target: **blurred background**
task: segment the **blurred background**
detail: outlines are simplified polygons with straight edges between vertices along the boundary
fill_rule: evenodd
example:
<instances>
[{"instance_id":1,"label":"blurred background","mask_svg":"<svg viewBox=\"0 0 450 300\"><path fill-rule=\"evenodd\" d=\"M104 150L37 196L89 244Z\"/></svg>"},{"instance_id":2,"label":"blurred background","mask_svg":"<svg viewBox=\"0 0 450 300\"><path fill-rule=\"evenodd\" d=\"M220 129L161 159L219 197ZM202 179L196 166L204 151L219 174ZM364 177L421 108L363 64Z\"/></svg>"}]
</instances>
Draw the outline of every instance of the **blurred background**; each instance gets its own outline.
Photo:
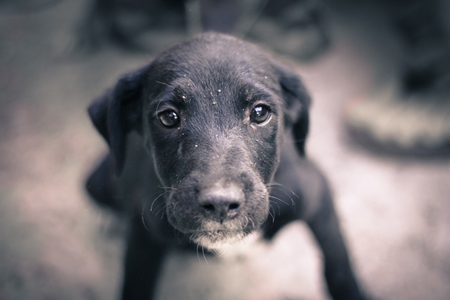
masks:
<instances>
[{"instance_id":1,"label":"blurred background","mask_svg":"<svg viewBox=\"0 0 450 300\"><path fill-rule=\"evenodd\" d=\"M450 292L450 74L450 1L262 0L146 0L0 0L0 299L115 299L120 283L125 228L120 218L110 211L97 207L83 191L85 176L107 149L87 118L86 109L91 100L113 85L119 76L148 62L165 47L203 30L227 32L257 43L298 70L313 98L310 138L307 147L308 155L325 171L333 188L337 208L355 267L363 286L374 299L448 299ZM307 228L301 222L287 226L271 243L256 242L217 258L199 258L196 254L172 253L167 261L158 293L159 299L243 299L247 300L328 299L321 271L321 256Z\"/></svg>"}]
</instances>

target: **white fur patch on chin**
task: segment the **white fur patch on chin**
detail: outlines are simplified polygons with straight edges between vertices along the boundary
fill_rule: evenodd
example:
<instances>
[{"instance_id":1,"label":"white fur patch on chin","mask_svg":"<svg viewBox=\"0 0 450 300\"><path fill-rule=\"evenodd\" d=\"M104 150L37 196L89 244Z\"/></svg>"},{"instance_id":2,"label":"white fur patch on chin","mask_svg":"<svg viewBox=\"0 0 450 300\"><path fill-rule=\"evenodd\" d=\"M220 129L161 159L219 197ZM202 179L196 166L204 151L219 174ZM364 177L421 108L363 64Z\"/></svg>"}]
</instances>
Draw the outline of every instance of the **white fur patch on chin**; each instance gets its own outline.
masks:
<instances>
[{"instance_id":1,"label":"white fur patch on chin","mask_svg":"<svg viewBox=\"0 0 450 300\"><path fill-rule=\"evenodd\" d=\"M229 234L231 233L224 234L218 233L200 234L194 237L193 240L195 243L211 251L216 252L223 253L227 252L232 248L241 248L246 247L251 244L255 241L260 238L261 234L258 230L248 234L241 233L237 233Z\"/></svg>"}]
</instances>

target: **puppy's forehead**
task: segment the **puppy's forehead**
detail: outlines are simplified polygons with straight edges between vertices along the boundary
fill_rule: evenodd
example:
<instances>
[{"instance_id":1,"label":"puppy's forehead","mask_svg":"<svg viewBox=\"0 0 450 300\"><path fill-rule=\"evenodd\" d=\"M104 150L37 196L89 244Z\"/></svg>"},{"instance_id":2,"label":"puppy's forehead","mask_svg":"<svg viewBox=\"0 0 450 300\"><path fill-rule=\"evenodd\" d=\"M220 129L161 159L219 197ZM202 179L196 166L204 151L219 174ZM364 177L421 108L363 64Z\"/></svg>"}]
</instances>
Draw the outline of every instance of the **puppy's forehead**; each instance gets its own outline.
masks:
<instances>
[{"instance_id":1,"label":"puppy's forehead","mask_svg":"<svg viewBox=\"0 0 450 300\"><path fill-rule=\"evenodd\" d=\"M218 37L206 35L174 47L161 54L154 62L149 77L151 81L174 88L193 89L197 91L211 92L207 89L230 91L230 89L245 85L261 86L275 93L279 85L275 70L270 59L257 48L250 44L230 37L222 36Z\"/></svg>"}]
</instances>

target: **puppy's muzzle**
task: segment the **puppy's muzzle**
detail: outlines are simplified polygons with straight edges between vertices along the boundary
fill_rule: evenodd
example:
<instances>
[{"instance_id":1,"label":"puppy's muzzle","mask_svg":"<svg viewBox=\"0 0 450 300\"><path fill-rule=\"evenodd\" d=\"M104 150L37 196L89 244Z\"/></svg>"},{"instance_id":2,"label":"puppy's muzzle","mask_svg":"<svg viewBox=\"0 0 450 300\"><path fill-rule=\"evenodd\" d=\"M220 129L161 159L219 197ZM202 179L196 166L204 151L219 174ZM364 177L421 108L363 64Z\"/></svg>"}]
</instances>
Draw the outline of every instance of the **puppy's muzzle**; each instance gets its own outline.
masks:
<instances>
[{"instance_id":1,"label":"puppy's muzzle","mask_svg":"<svg viewBox=\"0 0 450 300\"><path fill-rule=\"evenodd\" d=\"M240 214L240 209L245 200L245 195L241 187L233 183L228 185L218 184L202 191L199 196L198 201L202 213L204 217L221 223L225 221L230 220L236 217Z\"/></svg>"}]
</instances>

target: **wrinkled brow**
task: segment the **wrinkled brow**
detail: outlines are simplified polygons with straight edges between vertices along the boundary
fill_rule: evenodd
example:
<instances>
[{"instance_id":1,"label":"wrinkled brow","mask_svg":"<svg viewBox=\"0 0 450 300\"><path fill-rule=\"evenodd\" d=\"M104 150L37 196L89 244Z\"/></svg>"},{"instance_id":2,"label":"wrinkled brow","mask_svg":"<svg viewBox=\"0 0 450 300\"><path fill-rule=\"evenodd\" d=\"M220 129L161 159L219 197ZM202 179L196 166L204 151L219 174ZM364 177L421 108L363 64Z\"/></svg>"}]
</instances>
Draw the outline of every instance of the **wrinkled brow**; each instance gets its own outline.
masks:
<instances>
[{"instance_id":1,"label":"wrinkled brow","mask_svg":"<svg viewBox=\"0 0 450 300\"><path fill-rule=\"evenodd\" d=\"M147 111L156 111L161 106L165 104L169 105L173 105L177 107L182 107L192 101L192 96L194 95L198 97L210 97L212 92L216 93L218 91L208 91L207 87L212 85L205 82L195 82L187 77L181 77L170 83L157 81L156 83L163 86L159 94L155 96L147 103L146 108ZM279 97L277 92L274 88L274 85L267 82L256 82L249 79L244 79L234 83L235 87L229 87L235 90L237 100L242 101L248 105L250 105L260 100L264 100L276 108L277 100ZM226 85L231 85L228 81Z\"/></svg>"},{"instance_id":2,"label":"wrinkled brow","mask_svg":"<svg viewBox=\"0 0 450 300\"><path fill-rule=\"evenodd\" d=\"M145 109L148 111L154 111L158 109L158 107L165 103L171 104L176 106L181 105L188 100L187 95L189 90L189 87L193 85L192 81L184 79L185 80L176 80L172 82L155 81L155 84L160 86L158 87L159 92L155 95L149 95L150 99L147 99L147 103L145 105Z\"/></svg>"},{"instance_id":3,"label":"wrinkled brow","mask_svg":"<svg viewBox=\"0 0 450 300\"><path fill-rule=\"evenodd\" d=\"M172 105L178 107L184 104L184 100L182 96L180 96L176 89L169 88L165 88L167 89L164 89L157 95L148 101L145 105L145 110L148 112L153 112L159 110L160 107L166 105Z\"/></svg>"}]
</instances>

